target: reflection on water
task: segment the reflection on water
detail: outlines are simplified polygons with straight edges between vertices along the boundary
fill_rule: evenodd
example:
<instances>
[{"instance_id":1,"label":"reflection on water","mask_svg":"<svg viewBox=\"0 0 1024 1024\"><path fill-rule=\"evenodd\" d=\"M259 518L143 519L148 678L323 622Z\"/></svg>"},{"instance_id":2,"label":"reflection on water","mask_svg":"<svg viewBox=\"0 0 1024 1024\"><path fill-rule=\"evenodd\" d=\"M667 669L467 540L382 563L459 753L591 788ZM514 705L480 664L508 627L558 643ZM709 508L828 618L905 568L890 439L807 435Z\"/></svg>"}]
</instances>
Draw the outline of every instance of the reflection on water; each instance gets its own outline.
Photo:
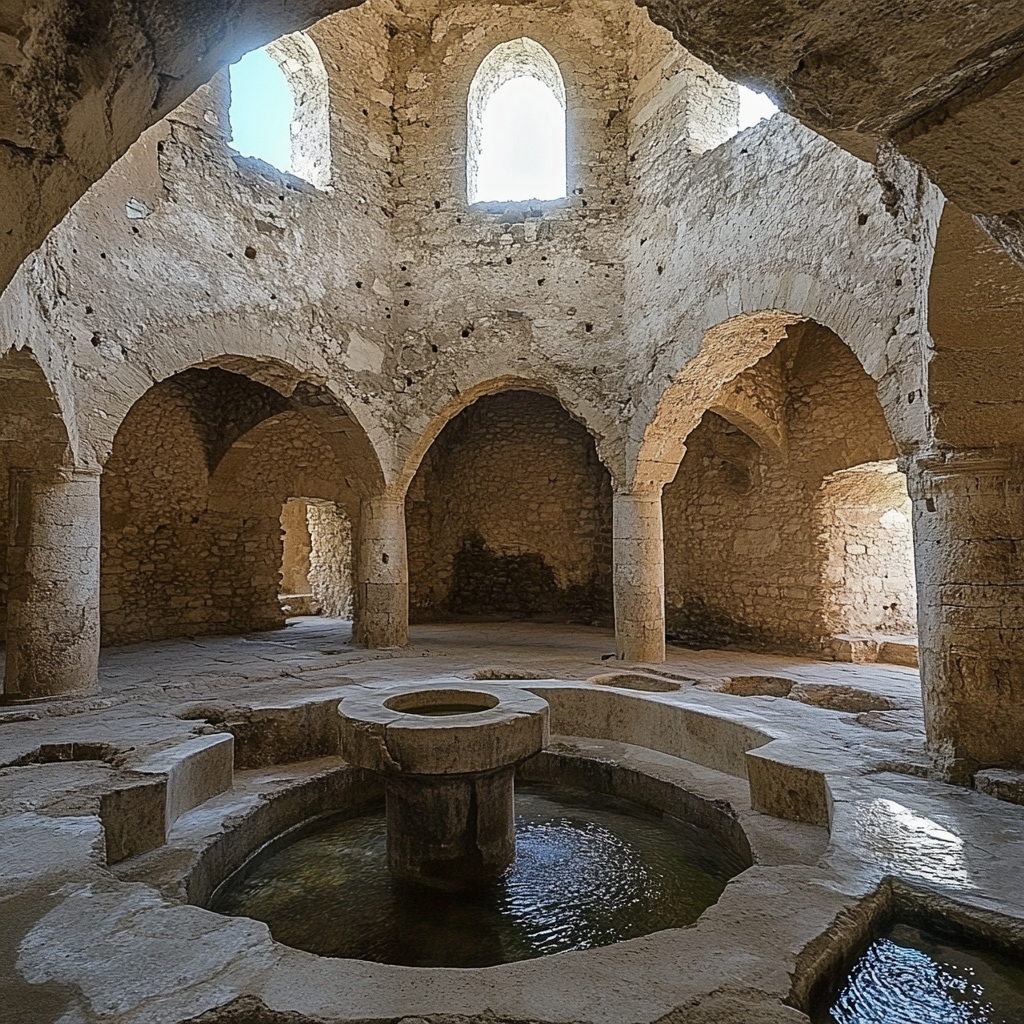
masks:
<instances>
[{"instance_id":1,"label":"reflection on water","mask_svg":"<svg viewBox=\"0 0 1024 1024\"><path fill-rule=\"evenodd\" d=\"M728 879L744 866L703 831L662 819L621 802L541 788L516 794L517 859L502 879L481 891L456 893L394 885L386 867L384 811L352 819L328 818L303 831L295 841L260 858L218 892L211 908L222 913L248 916L267 922L276 941L325 956L348 957L412 966L479 967L603 945L666 928L687 926L718 899Z\"/></svg>"},{"instance_id":2,"label":"reflection on water","mask_svg":"<svg viewBox=\"0 0 1024 1024\"><path fill-rule=\"evenodd\" d=\"M846 986L830 1011L820 1021L837 1024L1024 1024L1024 965L996 953L949 946L941 939L913 927L896 925L887 936L873 943L854 967Z\"/></svg>"}]
</instances>

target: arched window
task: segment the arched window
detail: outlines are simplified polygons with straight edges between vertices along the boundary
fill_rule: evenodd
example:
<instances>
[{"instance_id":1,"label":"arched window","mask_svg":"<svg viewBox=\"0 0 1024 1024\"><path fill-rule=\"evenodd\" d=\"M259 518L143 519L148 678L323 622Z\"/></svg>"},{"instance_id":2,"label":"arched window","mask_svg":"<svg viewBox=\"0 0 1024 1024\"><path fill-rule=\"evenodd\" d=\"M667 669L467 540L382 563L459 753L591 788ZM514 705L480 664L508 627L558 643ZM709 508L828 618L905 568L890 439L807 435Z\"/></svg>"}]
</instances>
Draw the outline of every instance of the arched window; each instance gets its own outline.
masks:
<instances>
[{"instance_id":1,"label":"arched window","mask_svg":"<svg viewBox=\"0 0 1024 1024\"><path fill-rule=\"evenodd\" d=\"M467 187L469 203L488 201L550 200L566 196L566 154L565 87L557 62L543 46L524 36L496 46L480 64L470 87L468 101Z\"/></svg>"},{"instance_id":2,"label":"arched window","mask_svg":"<svg viewBox=\"0 0 1024 1024\"><path fill-rule=\"evenodd\" d=\"M320 187L329 185L331 174L329 96L328 78L319 50L305 33L293 33L247 54L230 69L231 96L230 115L233 147L242 155L255 157Z\"/></svg>"}]
</instances>

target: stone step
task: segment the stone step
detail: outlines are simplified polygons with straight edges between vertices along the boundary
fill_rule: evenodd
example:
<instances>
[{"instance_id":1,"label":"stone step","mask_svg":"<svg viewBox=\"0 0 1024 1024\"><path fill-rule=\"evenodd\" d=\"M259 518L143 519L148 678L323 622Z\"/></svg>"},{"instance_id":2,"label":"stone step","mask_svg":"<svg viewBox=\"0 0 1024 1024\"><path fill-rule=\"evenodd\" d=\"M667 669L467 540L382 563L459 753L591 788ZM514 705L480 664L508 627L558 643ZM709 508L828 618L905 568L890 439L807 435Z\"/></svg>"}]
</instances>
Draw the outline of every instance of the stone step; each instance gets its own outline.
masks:
<instances>
[{"instance_id":1,"label":"stone step","mask_svg":"<svg viewBox=\"0 0 1024 1024\"><path fill-rule=\"evenodd\" d=\"M832 637L831 649L835 660L856 663L879 663L899 665L918 668L918 644L916 636L897 634L841 634Z\"/></svg>"}]
</instances>

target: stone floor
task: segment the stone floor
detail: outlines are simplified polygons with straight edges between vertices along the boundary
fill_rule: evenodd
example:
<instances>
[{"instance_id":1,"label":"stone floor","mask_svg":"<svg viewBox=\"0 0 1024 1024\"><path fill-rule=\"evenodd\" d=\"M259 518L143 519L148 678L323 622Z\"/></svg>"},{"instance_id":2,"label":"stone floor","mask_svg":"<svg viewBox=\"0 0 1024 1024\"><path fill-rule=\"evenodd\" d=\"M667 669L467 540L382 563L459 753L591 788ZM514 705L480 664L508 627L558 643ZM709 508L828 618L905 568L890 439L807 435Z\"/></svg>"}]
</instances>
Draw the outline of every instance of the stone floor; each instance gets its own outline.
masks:
<instances>
[{"instance_id":1,"label":"stone floor","mask_svg":"<svg viewBox=\"0 0 1024 1024\"><path fill-rule=\"evenodd\" d=\"M939 781L924 748L918 673L908 667L671 648L664 666L625 666L613 659L614 639L609 629L520 623L417 625L406 649L368 652L352 647L349 623L302 617L273 633L149 643L103 651L99 692L86 698L0 709L0 975L4 1024L167 1024L200 1016L273 1024L322 1020L394 1020L625 1021L800 1021L805 1017L784 1004L816 940L890 878L921 887L979 915L995 915L1024 931L1024 808ZM337 757L279 765L273 754L240 770L240 733L235 736L235 785L176 818L161 850L108 867L103 860L100 796L112 777L158 753L220 740L226 719L263 716L266 736L299 745L319 727L309 708L330 715L347 688L472 678L505 680L548 697L559 743L586 756L632 764L732 807L760 853L696 925L605 948L481 970L431 972L317 958L271 942L264 927L181 904L163 884L195 847L277 791L340 765ZM644 692L645 672L654 674L661 692Z\"/></svg>"}]
</instances>

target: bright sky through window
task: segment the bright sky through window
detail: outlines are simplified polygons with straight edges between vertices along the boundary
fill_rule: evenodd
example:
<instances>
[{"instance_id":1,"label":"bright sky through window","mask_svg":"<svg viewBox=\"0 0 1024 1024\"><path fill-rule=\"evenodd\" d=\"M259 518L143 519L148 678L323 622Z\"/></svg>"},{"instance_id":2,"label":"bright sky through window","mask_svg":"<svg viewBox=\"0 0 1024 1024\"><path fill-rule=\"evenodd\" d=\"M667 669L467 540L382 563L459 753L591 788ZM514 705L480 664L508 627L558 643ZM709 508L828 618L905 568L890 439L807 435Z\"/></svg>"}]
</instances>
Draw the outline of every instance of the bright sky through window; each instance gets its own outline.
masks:
<instances>
[{"instance_id":1,"label":"bright sky through window","mask_svg":"<svg viewBox=\"0 0 1024 1024\"><path fill-rule=\"evenodd\" d=\"M256 157L284 171L291 171L291 139L290 130L293 113L293 95L281 67L263 48L250 52L230 68L231 101L230 116L233 148L243 156Z\"/></svg>"},{"instance_id":2,"label":"bright sky through window","mask_svg":"<svg viewBox=\"0 0 1024 1024\"><path fill-rule=\"evenodd\" d=\"M740 103L739 116L739 127L740 131L757 124L762 120L771 118L779 110L768 96L740 85L739 90Z\"/></svg>"},{"instance_id":3,"label":"bright sky through window","mask_svg":"<svg viewBox=\"0 0 1024 1024\"><path fill-rule=\"evenodd\" d=\"M564 197L566 188L565 139L565 111L550 87L534 77L516 77L504 83L493 93L483 113L476 201L547 200Z\"/></svg>"}]
</instances>

